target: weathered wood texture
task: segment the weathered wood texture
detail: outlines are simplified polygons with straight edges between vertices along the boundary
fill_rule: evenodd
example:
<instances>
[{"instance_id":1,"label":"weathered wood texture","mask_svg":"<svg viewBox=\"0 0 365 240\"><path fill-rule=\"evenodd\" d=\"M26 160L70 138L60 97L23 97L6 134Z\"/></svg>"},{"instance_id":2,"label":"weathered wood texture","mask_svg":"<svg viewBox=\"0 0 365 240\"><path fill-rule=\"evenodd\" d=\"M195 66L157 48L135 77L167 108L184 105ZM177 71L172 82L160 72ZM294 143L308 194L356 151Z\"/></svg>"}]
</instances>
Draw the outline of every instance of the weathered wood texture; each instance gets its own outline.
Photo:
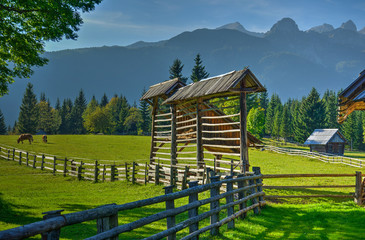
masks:
<instances>
[{"instance_id":1,"label":"weathered wood texture","mask_svg":"<svg viewBox=\"0 0 365 240\"><path fill-rule=\"evenodd\" d=\"M161 232L147 238L148 239L160 239L166 237L169 239L176 239L176 233L187 227L190 229L188 239L198 239L199 234L212 229L217 233L220 226L228 222L232 228L232 221L244 213L255 208L259 208L266 203L263 201L235 212L234 211L234 206L244 203L264 195L262 191L234 201L233 196L249 189L258 187L257 184L235 189L232 187L236 184L244 181L260 179L263 175L255 175L253 176L242 176L238 178L234 177L224 179L219 182L219 176L213 177L211 183L204 185L197 185L197 182L189 184L191 188L173 193L173 185L165 188L166 194L152 198L119 205L114 204L106 205L84 211L60 215L60 211L53 211L47 214L53 216L47 219L20 227L0 232L0 239L16 239L30 237L39 234L47 234L53 232L59 232L62 227L93 220L97 220L97 234L87 239L117 239L119 234L143 227L148 224L165 218L167 222L167 229ZM152 205L160 202L165 202L166 206L166 210L152 215L147 216L133 222L118 226L118 213L123 215L123 211ZM189 198L189 203L185 205L177 207L174 206L174 200L183 197ZM189 218L176 224L175 220L175 216L188 211ZM210 225L199 229L199 222L209 217L214 219ZM210 190L212 194L210 198L202 199L198 200L198 194ZM210 210L199 214L197 210L199 207L207 204L211 204ZM226 218L219 220L219 214L222 210L226 210L228 214ZM220 193L220 187L226 185L227 192ZM226 199L226 204L220 205L218 201Z\"/></svg>"}]
</instances>

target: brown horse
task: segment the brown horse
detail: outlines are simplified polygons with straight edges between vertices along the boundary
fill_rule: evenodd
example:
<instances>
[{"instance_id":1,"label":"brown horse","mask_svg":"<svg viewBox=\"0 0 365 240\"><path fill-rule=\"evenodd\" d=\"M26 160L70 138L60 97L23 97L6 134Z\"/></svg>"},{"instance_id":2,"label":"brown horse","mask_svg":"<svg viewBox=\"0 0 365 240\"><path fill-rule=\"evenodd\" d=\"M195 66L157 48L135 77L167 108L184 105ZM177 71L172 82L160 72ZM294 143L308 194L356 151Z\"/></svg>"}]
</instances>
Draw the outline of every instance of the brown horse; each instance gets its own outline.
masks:
<instances>
[{"instance_id":1,"label":"brown horse","mask_svg":"<svg viewBox=\"0 0 365 240\"><path fill-rule=\"evenodd\" d=\"M46 143L47 143L47 135L43 135L42 138L43 142Z\"/></svg>"},{"instance_id":2,"label":"brown horse","mask_svg":"<svg viewBox=\"0 0 365 240\"><path fill-rule=\"evenodd\" d=\"M23 141L25 140L29 140L30 145L33 140L33 138L31 134L21 134L18 139L17 142L19 143L21 141L23 145Z\"/></svg>"}]
</instances>

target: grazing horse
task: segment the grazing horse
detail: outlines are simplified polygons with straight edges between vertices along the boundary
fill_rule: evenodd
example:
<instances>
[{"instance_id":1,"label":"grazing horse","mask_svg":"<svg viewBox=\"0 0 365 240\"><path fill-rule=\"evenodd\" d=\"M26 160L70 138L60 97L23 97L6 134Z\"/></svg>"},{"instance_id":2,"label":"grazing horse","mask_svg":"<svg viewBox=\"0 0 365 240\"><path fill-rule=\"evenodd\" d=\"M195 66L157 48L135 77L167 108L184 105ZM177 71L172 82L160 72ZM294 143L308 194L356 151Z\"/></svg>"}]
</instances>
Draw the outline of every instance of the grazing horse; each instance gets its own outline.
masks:
<instances>
[{"instance_id":1,"label":"grazing horse","mask_svg":"<svg viewBox=\"0 0 365 240\"><path fill-rule=\"evenodd\" d=\"M21 134L18 139L17 142L19 143L21 141L23 145L23 141L25 140L29 140L30 145L33 140L33 138L31 134Z\"/></svg>"},{"instance_id":2,"label":"grazing horse","mask_svg":"<svg viewBox=\"0 0 365 240\"><path fill-rule=\"evenodd\" d=\"M42 138L43 142L46 143L47 143L47 135L43 135Z\"/></svg>"}]
</instances>

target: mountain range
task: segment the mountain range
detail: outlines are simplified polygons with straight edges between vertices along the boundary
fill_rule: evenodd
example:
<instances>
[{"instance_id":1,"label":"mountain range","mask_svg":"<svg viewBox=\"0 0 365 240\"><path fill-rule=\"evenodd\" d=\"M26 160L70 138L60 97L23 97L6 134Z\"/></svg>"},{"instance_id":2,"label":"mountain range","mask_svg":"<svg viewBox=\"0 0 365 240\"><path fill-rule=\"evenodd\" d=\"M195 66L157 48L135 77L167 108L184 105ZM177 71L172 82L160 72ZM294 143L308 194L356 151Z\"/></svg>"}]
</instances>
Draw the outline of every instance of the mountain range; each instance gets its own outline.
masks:
<instances>
[{"instance_id":1,"label":"mountain range","mask_svg":"<svg viewBox=\"0 0 365 240\"><path fill-rule=\"evenodd\" d=\"M66 98L75 99L80 89L84 89L88 101L94 94L98 100L105 92L110 98L115 94L126 96L130 103L138 100L142 93L143 89L168 79L169 69L174 59L179 58L184 65L183 74L189 78L194 64L194 58L199 52L206 70L212 76L249 67L262 84L266 86L270 95L275 92L281 97L283 101L289 98L299 98L308 94L311 88L315 87L321 94L327 89L338 91L348 86L365 67L365 27L358 31L356 25L350 20L335 28L329 24L313 27L308 30L300 30L294 20L287 18L283 18L272 26L267 33L258 33L249 31L237 22L224 25L215 29L199 29L189 32L184 32L170 39L156 42L146 42L140 41L128 46L108 46L47 52L43 55L50 60L47 66L35 69L35 73L30 80L33 84L37 97L43 91L53 106L58 98L62 101ZM3 112L7 123L12 125L17 118L22 97L28 80L20 79L10 86L10 93L0 99L0 108Z\"/></svg>"}]
</instances>

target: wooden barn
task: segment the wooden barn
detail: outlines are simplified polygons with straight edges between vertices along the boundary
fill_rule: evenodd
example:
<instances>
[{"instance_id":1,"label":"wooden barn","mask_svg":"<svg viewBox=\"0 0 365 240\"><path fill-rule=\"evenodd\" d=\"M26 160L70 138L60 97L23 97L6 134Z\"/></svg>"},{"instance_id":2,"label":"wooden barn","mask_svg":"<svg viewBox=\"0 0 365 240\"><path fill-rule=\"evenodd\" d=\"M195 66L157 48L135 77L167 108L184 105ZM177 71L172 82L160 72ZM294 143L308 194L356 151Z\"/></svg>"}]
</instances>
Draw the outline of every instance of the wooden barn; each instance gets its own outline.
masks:
<instances>
[{"instance_id":1,"label":"wooden barn","mask_svg":"<svg viewBox=\"0 0 365 240\"><path fill-rule=\"evenodd\" d=\"M327 153L339 155L343 155L344 153L345 146L346 142L346 140L343 136L338 130L339 129L315 129L314 131L308 138L304 144L310 146L310 151L313 152Z\"/></svg>"},{"instance_id":2,"label":"wooden barn","mask_svg":"<svg viewBox=\"0 0 365 240\"><path fill-rule=\"evenodd\" d=\"M365 110L365 70L363 70L359 75L359 77L347 87L344 91L339 94L338 120L339 123L343 123L343 121L347 118L349 114L356 110Z\"/></svg>"},{"instance_id":3,"label":"wooden barn","mask_svg":"<svg viewBox=\"0 0 365 240\"><path fill-rule=\"evenodd\" d=\"M225 156L238 158L237 168L243 173L248 170L249 163L248 158L248 147L262 144L260 140L247 132L246 125L247 110L246 105L246 94L263 91L267 91L249 69L245 69L238 71L234 71L186 85L177 78L151 86L141 99L149 102L152 106L152 135L150 157L150 167L159 162L159 166L185 166L203 168L217 159L221 159ZM236 103L229 106L224 105L228 101Z\"/></svg>"}]
</instances>

